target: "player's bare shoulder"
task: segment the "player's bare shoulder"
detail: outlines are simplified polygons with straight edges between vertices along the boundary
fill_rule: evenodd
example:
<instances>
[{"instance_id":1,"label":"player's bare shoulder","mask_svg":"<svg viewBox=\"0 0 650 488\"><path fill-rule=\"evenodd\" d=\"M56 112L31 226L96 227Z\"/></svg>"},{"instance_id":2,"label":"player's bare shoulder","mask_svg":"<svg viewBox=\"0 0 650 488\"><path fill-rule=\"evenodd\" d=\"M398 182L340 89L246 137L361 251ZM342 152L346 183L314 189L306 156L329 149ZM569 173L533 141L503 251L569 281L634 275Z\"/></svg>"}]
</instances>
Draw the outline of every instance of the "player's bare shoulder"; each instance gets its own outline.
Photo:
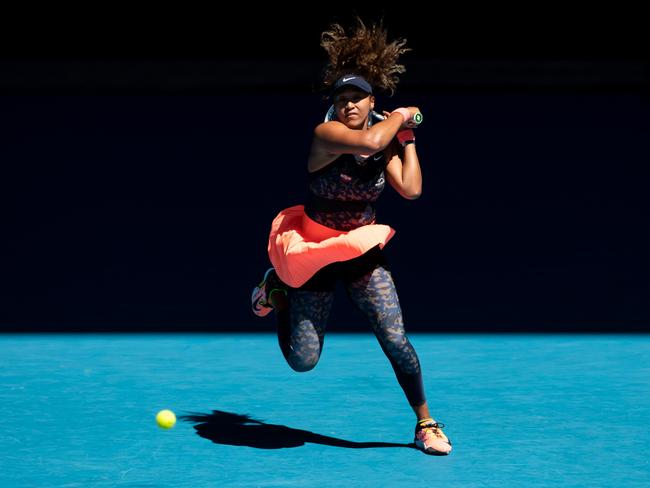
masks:
<instances>
[{"instance_id":1,"label":"player's bare shoulder","mask_svg":"<svg viewBox=\"0 0 650 488\"><path fill-rule=\"evenodd\" d=\"M336 137L336 134L342 131L349 130L344 124L339 121L335 120L331 120L329 121L325 121L317 125L314 130L314 142L320 141L329 140Z\"/></svg>"}]
</instances>

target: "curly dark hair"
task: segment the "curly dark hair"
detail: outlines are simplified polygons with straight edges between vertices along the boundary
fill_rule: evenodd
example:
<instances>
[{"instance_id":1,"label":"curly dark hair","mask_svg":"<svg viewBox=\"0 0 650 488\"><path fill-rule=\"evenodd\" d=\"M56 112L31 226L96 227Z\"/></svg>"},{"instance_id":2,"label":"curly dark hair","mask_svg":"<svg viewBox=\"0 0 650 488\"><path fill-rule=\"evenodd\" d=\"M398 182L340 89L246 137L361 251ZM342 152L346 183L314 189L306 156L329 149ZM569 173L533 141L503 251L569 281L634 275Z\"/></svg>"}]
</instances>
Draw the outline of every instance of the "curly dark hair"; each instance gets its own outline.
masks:
<instances>
[{"instance_id":1,"label":"curly dark hair","mask_svg":"<svg viewBox=\"0 0 650 488\"><path fill-rule=\"evenodd\" d=\"M405 67L398 63L399 56L411 49L404 47L407 40L399 38L390 42L382 20L377 24L365 25L361 18L356 17L357 25L348 33L343 26L337 23L333 24L321 34L320 45L326 51L329 61L324 70L323 81L325 88L329 88L339 77L347 73L353 73L362 76L375 88L387 91L393 94L399 81L398 75L405 71Z\"/></svg>"}]
</instances>

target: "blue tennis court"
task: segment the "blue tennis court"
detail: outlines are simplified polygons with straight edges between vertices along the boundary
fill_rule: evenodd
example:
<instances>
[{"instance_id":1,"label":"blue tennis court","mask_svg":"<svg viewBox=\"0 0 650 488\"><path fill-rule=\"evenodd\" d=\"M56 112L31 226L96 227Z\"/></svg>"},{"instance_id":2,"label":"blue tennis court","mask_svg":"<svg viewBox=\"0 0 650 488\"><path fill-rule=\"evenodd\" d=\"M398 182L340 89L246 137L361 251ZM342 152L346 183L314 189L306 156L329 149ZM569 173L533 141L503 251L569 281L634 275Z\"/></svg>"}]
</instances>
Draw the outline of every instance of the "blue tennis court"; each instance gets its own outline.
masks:
<instances>
[{"instance_id":1,"label":"blue tennis court","mask_svg":"<svg viewBox=\"0 0 650 488\"><path fill-rule=\"evenodd\" d=\"M215 486L241 487L436 486L472 488L492 486L579 487L646 487L650 478L650 463L646 448L650 445L650 337L643 335L408 335L420 357L429 404L434 417L442 423L455 448L449 457L427 456L412 447L414 416L373 334L327 334L321 362L309 373L296 373L286 365L273 334L0 335L0 398L3 426L0 436L0 487L182 487ZM155 424L155 413L168 407L180 418L173 429L163 430Z\"/></svg>"}]
</instances>

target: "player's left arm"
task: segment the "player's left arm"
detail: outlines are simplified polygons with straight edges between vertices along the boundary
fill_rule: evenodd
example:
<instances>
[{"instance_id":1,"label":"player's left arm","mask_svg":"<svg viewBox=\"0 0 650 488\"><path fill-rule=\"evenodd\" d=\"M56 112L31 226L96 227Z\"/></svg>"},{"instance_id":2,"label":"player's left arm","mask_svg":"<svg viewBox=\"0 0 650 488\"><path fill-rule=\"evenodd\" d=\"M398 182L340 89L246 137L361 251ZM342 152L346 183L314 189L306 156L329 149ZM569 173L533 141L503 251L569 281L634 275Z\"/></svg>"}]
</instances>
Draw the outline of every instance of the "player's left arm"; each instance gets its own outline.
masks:
<instances>
[{"instance_id":1,"label":"player's left arm","mask_svg":"<svg viewBox=\"0 0 650 488\"><path fill-rule=\"evenodd\" d=\"M385 172L387 181L401 196L407 199L412 200L419 198L422 192L422 177L421 170L417 153L415 143L410 143L403 146L395 139L386 150L386 156L388 160Z\"/></svg>"}]
</instances>

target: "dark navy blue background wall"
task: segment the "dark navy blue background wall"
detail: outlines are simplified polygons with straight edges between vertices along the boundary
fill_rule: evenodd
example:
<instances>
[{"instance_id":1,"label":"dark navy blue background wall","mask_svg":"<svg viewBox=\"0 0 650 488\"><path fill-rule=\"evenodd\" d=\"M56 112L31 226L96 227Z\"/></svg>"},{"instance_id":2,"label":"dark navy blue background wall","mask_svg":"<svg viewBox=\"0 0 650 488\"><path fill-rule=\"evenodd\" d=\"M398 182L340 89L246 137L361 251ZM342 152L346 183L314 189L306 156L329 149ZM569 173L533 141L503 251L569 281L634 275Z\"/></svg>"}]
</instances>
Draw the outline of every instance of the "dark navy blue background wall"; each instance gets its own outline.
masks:
<instances>
[{"instance_id":1,"label":"dark navy blue background wall","mask_svg":"<svg viewBox=\"0 0 650 488\"><path fill-rule=\"evenodd\" d=\"M268 265L265 249L270 221L280 209L304 201L306 160L311 131L328 106L312 89L320 67L308 50L297 50L293 57L265 52L266 69L253 66L261 57L241 44L234 56L189 56L189 45L179 44L171 55L166 44L147 55L147 43L136 44L129 58L115 44L116 56L93 56L74 43L59 46L67 57L52 50L40 57L32 51L4 58L0 98L2 238L0 250L0 327L7 330L273 330L272 320L258 320L249 312L249 290ZM411 56L412 74L395 97L379 96L379 105L388 109L416 103L425 113L425 122L417 133L424 178L424 194L418 201L404 201L389 187L379 203L379 220L398 229L387 248L408 326L413 331L646 330L650 320L646 230L649 210L644 168L648 163L647 63L636 54L616 56L616 47L600 56L581 43L560 45L550 42L544 52L534 37L523 39L534 53L527 56L513 45L494 41L492 58L484 43L473 60L471 44L458 41L446 54L427 47L425 36L414 37L421 54ZM331 330L366 330L366 326L339 291ZM280 83L255 85L251 72L266 76L273 65Z\"/></svg>"}]
</instances>

